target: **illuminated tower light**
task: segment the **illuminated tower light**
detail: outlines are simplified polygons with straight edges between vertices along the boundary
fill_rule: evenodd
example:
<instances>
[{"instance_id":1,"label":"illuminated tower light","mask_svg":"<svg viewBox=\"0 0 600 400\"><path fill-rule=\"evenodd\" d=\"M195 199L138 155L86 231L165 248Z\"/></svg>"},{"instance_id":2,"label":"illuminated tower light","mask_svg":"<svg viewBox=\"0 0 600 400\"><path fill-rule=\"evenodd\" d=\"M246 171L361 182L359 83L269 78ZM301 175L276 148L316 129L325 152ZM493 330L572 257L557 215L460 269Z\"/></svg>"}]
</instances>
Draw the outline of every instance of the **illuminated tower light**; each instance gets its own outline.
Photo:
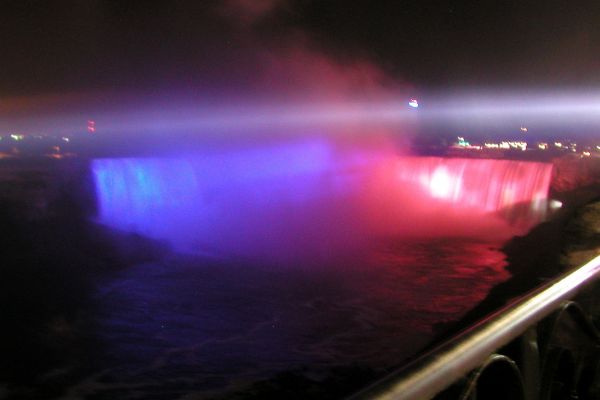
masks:
<instances>
[{"instance_id":1,"label":"illuminated tower light","mask_svg":"<svg viewBox=\"0 0 600 400\"><path fill-rule=\"evenodd\" d=\"M409 106L413 108L418 108L419 106L417 99L413 98L411 98L408 103Z\"/></svg>"}]
</instances>

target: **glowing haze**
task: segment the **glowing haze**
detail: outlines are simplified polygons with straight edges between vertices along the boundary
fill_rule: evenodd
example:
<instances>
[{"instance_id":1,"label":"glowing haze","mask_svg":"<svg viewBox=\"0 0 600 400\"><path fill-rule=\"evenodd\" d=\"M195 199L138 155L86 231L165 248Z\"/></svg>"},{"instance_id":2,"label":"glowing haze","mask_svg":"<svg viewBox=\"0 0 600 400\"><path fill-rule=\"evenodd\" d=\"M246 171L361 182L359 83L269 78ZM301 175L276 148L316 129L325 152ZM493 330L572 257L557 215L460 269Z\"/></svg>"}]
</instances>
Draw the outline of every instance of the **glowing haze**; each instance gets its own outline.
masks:
<instances>
[{"instance_id":1,"label":"glowing haze","mask_svg":"<svg viewBox=\"0 0 600 400\"><path fill-rule=\"evenodd\" d=\"M312 2L285 0L218 0L207 2L182 1L172 5L123 2L95 2L34 7L6 7L3 11L7 37L15 38L6 42L7 61L0 98L0 133L72 134L85 131L86 120L96 120L98 133L126 136L152 130L167 136L178 130L201 135L209 132L223 134L242 126L262 130L270 126L302 129L325 124L329 131L336 124L342 131L353 127L368 135L374 120L399 135L409 130L406 119L418 115L423 124L451 124L451 129L466 127L481 128L532 125L561 129L571 133L579 126L598 125L600 99L594 92L532 92L524 86L502 92L474 90L470 93L420 93L404 79L399 65L408 65L410 71L445 69L444 55L460 65L464 74L475 73L471 83L484 85L489 71L471 71L471 61L477 65L478 55L493 62L493 69L503 68L501 47L482 47L461 38L481 30L478 40L504 43L504 57L510 48L511 62L526 70L529 64L543 65L546 57L530 50L516 57L511 51L526 43L530 28L536 28L552 59L561 58L560 67L592 62L581 55L595 53L581 43L575 47L581 54L559 51L577 42L579 28L595 32L594 14L578 8L572 20L588 24L561 24L573 34L525 23L521 32L510 23L503 24L489 13L489 6L411 4L353 4ZM529 21L524 15L540 16L536 6L510 9L506 21ZM434 26L430 22L442 16L461 22ZM405 112L410 99L420 106L411 115ZM22 23L27 10L35 23ZM545 40L552 36L562 39L558 44ZM495 35L508 28L507 38ZM466 30L449 29L455 26L464 26ZM540 20L549 23L550 14Z\"/></svg>"},{"instance_id":2,"label":"glowing haze","mask_svg":"<svg viewBox=\"0 0 600 400\"><path fill-rule=\"evenodd\" d=\"M547 164L497 160L476 160L398 157L383 147L342 147L324 139L307 139L241 150L199 154L177 158L142 158L98 159L92 165L98 199L98 221L116 228L168 241L179 251L232 256L242 256L269 262L302 263L340 257L367 245L381 235L420 236L432 237L476 235L480 238L505 239L539 221L545 214L552 167Z\"/></svg>"},{"instance_id":3,"label":"glowing haze","mask_svg":"<svg viewBox=\"0 0 600 400\"><path fill-rule=\"evenodd\" d=\"M404 140L416 132L421 122L465 120L469 123L522 123L524 118L545 119L550 116L567 119L583 109L583 115L595 115L596 109L587 103L573 107L563 99L557 104L545 97L505 97L418 96L410 85L388 76L379 66L360 56L343 59L331 57L304 33L291 30L265 41L260 35L260 23L286 2L274 0L233 0L219 3L214 11L232 26L229 38L236 40L232 51L226 41L220 44L229 56L227 79L181 88L152 87L143 92L114 91L75 95L71 98L45 98L38 101L39 118L18 116L3 121L37 129L41 126L63 133L80 128L83 132L88 119L95 121L96 135L126 138L125 146L138 147L140 142L128 139L151 135L164 141L146 158L98 158L91 164L98 195L98 220L113 227L169 241L177 250L238 255L288 263L335 256L359 248L380 235L456 236L489 233L505 238L528 227L544 215L551 169L549 165L495 160L451 160L399 157L404 151ZM176 152L164 155L163 144L179 134L188 135ZM217 149L204 148L203 137L224 137L226 145Z\"/></svg>"}]
</instances>

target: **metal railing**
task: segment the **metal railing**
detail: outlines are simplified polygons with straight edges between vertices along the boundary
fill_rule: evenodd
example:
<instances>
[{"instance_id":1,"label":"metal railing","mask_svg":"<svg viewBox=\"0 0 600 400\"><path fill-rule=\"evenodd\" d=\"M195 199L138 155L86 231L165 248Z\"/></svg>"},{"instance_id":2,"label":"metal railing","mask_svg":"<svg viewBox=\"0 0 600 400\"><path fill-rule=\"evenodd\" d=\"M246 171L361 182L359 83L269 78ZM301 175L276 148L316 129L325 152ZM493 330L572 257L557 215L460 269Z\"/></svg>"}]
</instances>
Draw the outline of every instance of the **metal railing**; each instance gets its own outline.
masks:
<instances>
[{"instance_id":1,"label":"metal railing","mask_svg":"<svg viewBox=\"0 0 600 400\"><path fill-rule=\"evenodd\" d=\"M498 311L434 350L355 395L351 399L399 400L404 399L429 399L438 396L464 399L509 398L513 399L600 398L595 386L600 375L600 337L593 324L572 300L578 292L600 278L600 255L586 264L556 279ZM519 348L517 356L512 358L498 353L508 346ZM490 370L495 377L483 378ZM572 340L565 338L570 335L578 336ZM587 392L577 395L577 390ZM581 390L580 385L589 386Z\"/></svg>"}]
</instances>

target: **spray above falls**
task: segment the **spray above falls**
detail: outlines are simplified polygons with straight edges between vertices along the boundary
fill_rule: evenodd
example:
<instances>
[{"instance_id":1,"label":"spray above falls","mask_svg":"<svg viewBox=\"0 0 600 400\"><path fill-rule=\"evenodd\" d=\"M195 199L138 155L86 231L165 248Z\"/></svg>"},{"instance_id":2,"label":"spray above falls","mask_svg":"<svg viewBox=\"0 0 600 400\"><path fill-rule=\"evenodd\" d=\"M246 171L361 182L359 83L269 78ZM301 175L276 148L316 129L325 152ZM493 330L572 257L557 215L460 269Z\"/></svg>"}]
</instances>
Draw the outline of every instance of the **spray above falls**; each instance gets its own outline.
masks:
<instances>
[{"instance_id":1,"label":"spray above falls","mask_svg":"<svg viewBox=\"0 0 600 400\"><path fill-rule=\"evenodd\" d=\"M366 149L356 146L341 148L330 141L314 139L203 154L199 153L173 158L131 158L97 159L92 162L97 198L99 222L118 229L168 241L179 251L293 260L314 256L322 257L351 249L379 235L457 236L500 227L508 238L515 233L514 226L529 227L544 216L552 169L550 164L504 160L452 159L433 157L401 157L381 149Z\"/></svg>"}]
</instances>

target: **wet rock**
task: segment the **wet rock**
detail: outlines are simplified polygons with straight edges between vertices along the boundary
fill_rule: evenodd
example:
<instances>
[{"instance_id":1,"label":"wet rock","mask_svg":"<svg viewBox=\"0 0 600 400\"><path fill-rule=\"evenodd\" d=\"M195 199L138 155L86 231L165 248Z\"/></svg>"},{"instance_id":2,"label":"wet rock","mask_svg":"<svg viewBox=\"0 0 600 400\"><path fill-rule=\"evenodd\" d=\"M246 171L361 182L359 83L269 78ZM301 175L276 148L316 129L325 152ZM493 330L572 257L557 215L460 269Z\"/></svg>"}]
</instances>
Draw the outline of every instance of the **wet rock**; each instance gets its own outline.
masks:
<instances>
[{"instance_id":1,"label":"wet rock","mask_svg":"<svg viewBox=\"0 0 600 400\"><path fill-rule=\"evenodd\" d=\"M552 182L552 189L558 192L564 192L576 189L581 187L600 183L600 159L588 157L582 157L577 154L570 154L554 159L552 162L554 166L554 174Z\"/></svg>"},{"instance_id":2,"label":"wet rock","mask_svg":"<svg viewBox=\"0 0 600 400\"><path fill-rule=\"evenodd\" d=\"M560 263L568 269L579 266L590 260L600 254L600 201L596 201L585 206L576 211L574 216L567 223L564 230L564 248Z\"/></svg>"}]
</instances>

